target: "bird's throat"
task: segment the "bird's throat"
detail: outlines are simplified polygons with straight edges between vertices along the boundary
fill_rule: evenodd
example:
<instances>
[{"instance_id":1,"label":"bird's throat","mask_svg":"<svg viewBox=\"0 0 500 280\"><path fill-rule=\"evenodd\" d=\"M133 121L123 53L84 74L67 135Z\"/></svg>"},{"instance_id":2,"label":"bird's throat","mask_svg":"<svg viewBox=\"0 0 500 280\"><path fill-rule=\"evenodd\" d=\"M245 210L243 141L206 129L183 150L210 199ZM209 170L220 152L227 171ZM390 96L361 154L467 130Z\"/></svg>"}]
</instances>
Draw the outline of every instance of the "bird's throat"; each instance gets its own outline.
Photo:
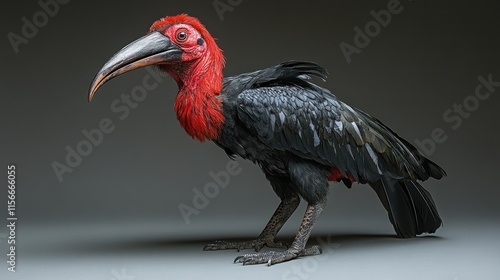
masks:
<instances>
[{"instance_id":1,"label":"bird's throat","mask_svg":"<svg viewBox=\"0 0 500 280\"><path fill-rule=\"evenodd\" d=\"M186 76L180 77L174 77L179 85L179 90L174 107L178 119L181 125L190 136L200 141L210 140L214 140L218 138L224 119L222 111L222 101L219 95L222 85L222 68L212 66L206 67L205 63L195 65L190 69L184 72Z\"/></svg>"},{"instance_id":2,"label":"bird's throat","mask_svg":"<svg viewBox=\"0 0 500 280\"><path fill-rule=\"evenodd\" d=\"M221 101L216 94L205 93L187 92L179 91L174 107L179 121L181 125L190 136L200 141L211 140L217 139L224 120Z\"/></svg>"}]
</instances>

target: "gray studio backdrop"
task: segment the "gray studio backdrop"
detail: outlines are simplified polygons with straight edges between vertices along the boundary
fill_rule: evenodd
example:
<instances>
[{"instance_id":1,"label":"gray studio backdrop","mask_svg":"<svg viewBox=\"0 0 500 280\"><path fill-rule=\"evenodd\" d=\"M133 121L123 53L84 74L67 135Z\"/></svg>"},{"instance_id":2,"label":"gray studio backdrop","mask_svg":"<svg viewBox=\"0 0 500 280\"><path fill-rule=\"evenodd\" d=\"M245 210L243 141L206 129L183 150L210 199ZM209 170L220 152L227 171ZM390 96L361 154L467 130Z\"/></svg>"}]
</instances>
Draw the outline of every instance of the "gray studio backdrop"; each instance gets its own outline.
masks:
<instances>
[{"instance_id":1,"label":"gray studio backdrop","mask_svg":"<svg viewBox=\"0 0 500 280\"><path fill-rule=\"evenodd\" d=\"M500 89L498 5L493 1L348 1L104 1L43 1L4 2L1 12L1 55L0 166L1 170L0 207L2 222L7 219L7 164L15 164L17 172L16 210L19 242L39 246L35 232L61 226L56 238L70 240L100 227L123 223L145 235L153 231L175 239L184 236L215 238L257 235L279 202L258 167L239 159L232 164L224 152L211 143L199 143L191 139L178 124L172 107L177 90L175 82L151 69L142 69L120 76L102 87L90 105L86 99L89 85L95 74L113 53L145 33L153 21L167 15L186 13L198 17L217 39L227 58L226 76L259 69L290 59L317 62L329 70L328 81L315 81L334 92L340 99L377 117L443 167L450 176L440 181L430 181L423 184L433 195L447 228L498 222L499 172L498 110ZM350 191L340 184L332 184L329 204L318 225L318 232L333 232L394 234L377 196L367 186L355 185ZM286 237L294 234L302 214L302 207L283 229ZM7 251L6 239L0 238L2 251ZM1 237L7 237L7 230L3 225L0 229ZM118 230L112 234L119 238L125 233ZM25 258L40 256L26 251ZM191 213L182 215L180 209Z\"/></svg>"}]
</instances>

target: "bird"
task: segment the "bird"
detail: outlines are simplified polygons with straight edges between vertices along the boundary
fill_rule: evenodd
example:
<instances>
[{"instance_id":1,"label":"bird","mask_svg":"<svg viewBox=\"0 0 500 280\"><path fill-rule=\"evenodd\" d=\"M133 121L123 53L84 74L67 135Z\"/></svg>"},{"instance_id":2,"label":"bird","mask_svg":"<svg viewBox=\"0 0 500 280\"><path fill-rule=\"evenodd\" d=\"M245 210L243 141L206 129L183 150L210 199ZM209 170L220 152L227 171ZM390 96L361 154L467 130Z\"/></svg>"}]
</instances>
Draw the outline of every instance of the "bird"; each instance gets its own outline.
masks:
<instances>
[{"instance_id":1,"label":"bird","mask_svg":"<svg viewBox=\"0 0 500 280\"><path fill-rule=\"evenodd\" d=\"M112 78L141 67L152 66L170 75L179 87L174 106L177 119L188 135L199 141L212 141L232 159L239 157L251 161L259 166L281 202L259 236L250 241L215 241L204 246L205 251L232 249L255 249L256 252L237 256L234 262L245 265L260 264L272 265L298 258L322 254L320 246L306 247L313 228L325 207L331 182L341 182L350 189L353 183L369 185L377 194L398 237L409 238L428 233L434 233L443 224L432 196L419 182L431 178L440 179L447 174L441 167L423 155L412 145L376 118L339 100L332 92L312 82L312 78L327 80L327 70L313 62L289 60L272 67L224 78L225 58L215 39L197 18L184 14L163 17L153 23L146 35L127 45L111 57L97 73L90 86L88 97L89 103L99 88ZM293 242L289 245L276 239L276 235L302 201L306 201L307 207ZM265 246L275 250L259 252Z\"/></svg>"}]
</instances>

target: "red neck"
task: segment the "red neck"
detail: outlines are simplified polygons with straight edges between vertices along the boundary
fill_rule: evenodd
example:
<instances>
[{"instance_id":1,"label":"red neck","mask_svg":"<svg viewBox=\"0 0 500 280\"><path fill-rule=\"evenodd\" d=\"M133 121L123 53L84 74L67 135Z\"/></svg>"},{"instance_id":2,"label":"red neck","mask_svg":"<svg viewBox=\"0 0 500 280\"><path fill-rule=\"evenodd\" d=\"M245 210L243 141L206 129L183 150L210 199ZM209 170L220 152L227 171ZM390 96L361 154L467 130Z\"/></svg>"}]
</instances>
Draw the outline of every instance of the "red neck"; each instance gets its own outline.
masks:
<instances>
[{"instance_id":1,"label":"red neck","mask_svg":"<svg viewBox=\"0 0 500 280\"><path fill-rule=\"evenodd\" d=\"M167 70L171 76L175 79L179 87L179 91L175 102L174 109L181 125L190 136L200 141L217 139L224 120L222 109L222 100L218 97L222 87L222 70L224 62L222 57L215 57L208 51L205 56L190 63L179 64L178 66L185 69L179 69L175 67Z\"/></svg>"}]
</instances>

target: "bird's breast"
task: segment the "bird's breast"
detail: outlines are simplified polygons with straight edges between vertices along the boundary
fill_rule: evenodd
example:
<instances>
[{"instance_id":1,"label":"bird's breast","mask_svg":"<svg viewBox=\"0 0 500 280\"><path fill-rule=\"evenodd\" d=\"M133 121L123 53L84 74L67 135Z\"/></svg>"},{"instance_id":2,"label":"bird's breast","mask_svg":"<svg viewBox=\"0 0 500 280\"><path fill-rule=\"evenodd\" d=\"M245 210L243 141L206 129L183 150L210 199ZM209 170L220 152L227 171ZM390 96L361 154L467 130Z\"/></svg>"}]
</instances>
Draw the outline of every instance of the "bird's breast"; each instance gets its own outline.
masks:
<instances>
[{"instance_id":1,"label":"bird's breast","mask_svg":"<svg viewBox=\"0 0 500 280\"><path fill-rule=\"evenodd\" d=\"M214 96L206 93L196 92L181 92L178 93L174 107L178 119L181 125L190 136L200 141L213 140L218 138L224 122L224 116L222 112L222 105L220 100Z\"/></svg>"}]
</instances>

